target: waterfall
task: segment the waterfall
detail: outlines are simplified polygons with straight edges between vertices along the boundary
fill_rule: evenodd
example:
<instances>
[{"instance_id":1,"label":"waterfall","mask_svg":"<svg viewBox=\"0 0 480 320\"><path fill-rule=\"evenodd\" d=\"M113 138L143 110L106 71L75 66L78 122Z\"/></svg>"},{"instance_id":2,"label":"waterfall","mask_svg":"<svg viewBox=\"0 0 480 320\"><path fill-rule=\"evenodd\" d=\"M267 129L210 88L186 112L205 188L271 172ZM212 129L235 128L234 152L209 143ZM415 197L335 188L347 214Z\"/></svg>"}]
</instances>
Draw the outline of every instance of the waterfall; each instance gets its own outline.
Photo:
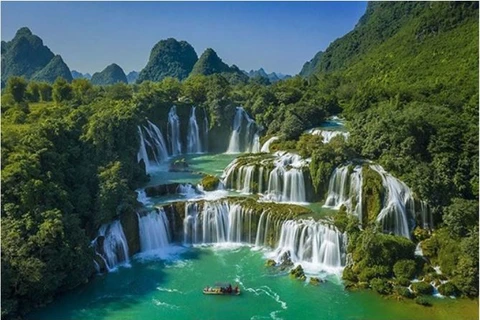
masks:
<instances>
[{"instance_id":1,"label":"waterfall","mask_svg":"<svg viewBox=\"0 0 480 320\"><path fill-rule=\"evenodd\" d=\"M343 234L336 229L311 220L288 220L283 222L279 242L275 252L278 261L288 252L291 260L295 263L306 263L323 269L327 268L339 268L345 265L345 240Z\"/></svg>"},{"instance_id":2,"label":"waterfall","mask_svg":"<svg viewBox=\"0 0 480 320\"><path fill-rule=\"evenodd\" d=\"M361 189L362 185L361 181L361 166L356 166L351 173L350 170L350 165L337 167L330 178L327 197L325 204L325 207L333 208L338 210L344 204L348 209L352 209L352 211L356 211L351 206L352 197L356 197L356 203L361 205L359 200L361 196Z\"/></svg>"},{"instance_id":3,"label":"waterfall","mask_svg":"<svg viewBox=\"0 0 480 320\"><path fill-rule=\"evenodd\" d=\"M268 209L261 212L255 212L251 209L246 209L239 203L230 203L222 199L221 201L189 202L185 203L185 217L183 223L184 244L189 245L196 244L235 243L251 244L257 247L269 247L273 249L272 255L279 262L287 251L291 257L292 262L305 264L316 269L327 270L344 267L346 258L346 236L338 231L335 227L326 225L319 221L307 220L285 220L276 218L276 214Z\"/></svg>"},{"instance_id":4,"label":"waterfall","mask_svg":"<svg viewBox=\"0 0 480 320\"><path fill-rule=\"evenodd\" d=\"M179 184L177 188L177 193L184 195L188 198L192 198L198 195L196 188L191 184L189 183L185 183L187 184Z\"/></svg>"},{"instance_id":5,"label":"waterfall","mask_svg":"<svg viewBox=\"0 0 480 320\"><path fill-rule=\"evenodd\" d=\"M260 152L264 153L268 153L270 152L269 148L271 144L272 143L280 138L275 136L273 137L272 137L265 142L261 148Z\"/></svg>"},{"instance_id":6,"label":"waterfall","mask_svg":"<svg viewBox=\"0 0 480 320\"><path fill-rule=\"evenodd\" d=\"M165 213L164 208L159 209L155 210L142 217L137 214L139 219L139 230L141 251L143 252L160 249L168 246L170 237L169 233L168 220Z\"/></svg>"},{"instance_id":7,"label":"waterfall","mask_svg":"<svg viewBox=\"0 0 480 320\"><path fill-rule=\"evenodd\" d=\"M99 237L103 237L103 247L99 250L104 254L100 254L105 261L108 270L111 271L118 264L122 262L129 262L129 250L125 235L121 224L119 220L117 220L109 224L105 224L100 227L98 236L95 241L98 246L99 244ZM97 250L98 253L98 247Z\"/></svg>"},{"instance_id":8,"label":"waterfall","mask_svg":"<svg viewBox=\"0 0 480 320\"><path fill-rule=\"evenodd\" d=\"M251 119L242 107L237 107L236 112L234 118L232 132L230 139L229 145L226 153L231 154L239 153L243 152L258 153L260 148L259 141L258 129L256 124L253 119ZM246 122L245 126L243 122L244 118ZM240 134L245 131L243 136Z\"/></svg>"},{"instance_id":9,"label":"waterfall","mask_svg":"<svg viewBox=\"0 0 480 320\"><path fill-rule=\"evenodd\" d=\"M151 172L151 168L149 158L148 160L148 156L145 144L145 139L144 137L141 129L139 125L138 128L138 129L140 141L140 146L139 150L137 154L137 162L139 162L142 160L144 161L145 165L145 169L147 173Z\"/></svg>"},{"instance_id":10,"label":"waterfall","mask_svg":"<svg viewBox=\"0 0 480 320\"><path fill-rule=\"evenodd\" d=\"M214 201L216 202L205 201L201 210L197 203L187 202L185 206L184 231L184 244L191 244L229 243L254 243L252 224L252 218L253 214L251 210L247 210L238 204L230 204L225 201Z\"/></svg>"},{"instance_id":11,"label":"waterfall","mask_svg":"<svg viewBox=\"0 0 480 320\"><path fill-rule=\"evenodd\" d=\"M246 167L241 167L242 170L243 168L245 173L244 176L244 181L243 188L241 189L243 193L250 193L252 192L251 188L253 179L254 169L255 171L255 166L244 166Z\"/></svg>"},{"instance_id":12,"label":"waterfall","mask_svg":"<svg viewBox=\"0 0 480 320\"><path fill-rule=\"evenodd\" d=\"M324 143L328 143L332 140L331 139L337 136L343 136L345 140L347 140L349 136L349 132L337 131L330 131L318 129L314 129L309 131L309 133L313 135L319 135L323 137L323 141Z\"/></svg>"},{"instance_id":13,"label":"waterfall","mask_svg":"<svg viewBox=\"0 0 480 320\"><path fill-rule=\"evenodd\" d=\"M387 199L384 200L384 205L377 218L377 219L383 226L384 232L392 232L395 234L410 238L409 217L409 212L411 213L415 212L413 195L408 187L401 181L388 174L380 165L371 165L370 167L378 173L379 173L382 179L382 183L387 193Z\"/></svg>"},{"instance_id":14,"label":"waterfall","mask_svg":"<svg viewBox=\"0 0 480 320\"><path fill-rule=\"evenodd\" d=\"M426 203L422 201L416 201L420 204L416 207L415 200L412 192L405 183L386 172L381 166L372 164L368 166L380 175L382 182L382 186L385 191L385 195L382 203L382 207L377 219L383 227L383 232L389 232L409 238L411 232L415 225L415 215L419 216L424 228L433 228L433 223L431 214ZM325 203L325 207L339 209L342 205L346 206L348 212L356 215L363 222L362 191L363 180L362 171L362 167L358 165L352 168L350 164L335 169L330 179L327 198Z\"/></svg>"},{"instance_id":15,"label":"waterfall","mask_svg":"<svg viewBox=\"0 0 480 320\"><path fill-rule=\"evenodd\" d=\"M259 153L260 151L260 138L257 132L254 135L251 149L250 150L251 153Z\"/></svg>"},{"instance_id":16,"label":"waterfall","mask_svg":"<svg viewBox=\"0 0 480 320\"><path fill-rule=\"evenodd\" d=\"M204 152L208 152L208 144L209 126L208 118L207 115L205 107L204 110L204 128L203 145L203 150Z\"/></svg>"},{"instance_id":17,"label":"waterfall","mask_svg":"<svg viewBox=\"0 0 480 320\"><path fill-rule=\"evenodd\" d=\"M176 107L174 104L171 108L168 114L168 138L170 150L170 155L178 155L182 153L182 150L180 136L180 121L178 116L176 112Z\"/></svg>"},{"instance_id":18,"label":"waterfall","mask_svg":"<svg viewBox=\"0 0 480 320\"><path fill-rule=\"evenodd\" d=\"M137 191L136 189L137 195L137 201L141 203L145 206L151 203L149 197L147 197L145 190L146 189L138 189Z\"/></svg>"},{"instance_id":19,"label":"waterfall","mask_svg":"<svg viewBox=\"0 0 480 320\"><path fill-rule=\"evenodd\" d=\"M272 171L270 171L268 182L264 197L267 200L271 200L281 202L295 202L302 203L306 202L305 182L302 168L307 166L309 161L307 160L303 160L299 155L283 152L278 152L274 153L275 157L273 163L275 167Z\"/></svg>"},{"instance_id":20,"label":"waterfall","mask_svg":"<svg viewBox=\"0 0 480 320\"><path fill-rule=\"evenodd\" d=\"M231 135L229 145L227 151L227 153L240 153L240 134L243 116L243 108L237 106L236 111L234 118L232 134Z\"/></svg>"},{"instance_id":21,"label":"waterfall","mask_svg":"<svg viewBox=\"0 0 480 320\"><path fill-rule=\"evenodd\" d=\"M187 141L187 153L201 153L202 151L201 140L200 141L199 129L196 118L196 114L195 112L196 108L192 106L191 112L189 120L188 132Z\"/></svg>"},{"instance_id":22,"label":"waterfall","mask_svg":"<svg viewBox=\"0 0 480 320\"><path fill-rule=\"evenodd\" d=\"M154 167L158 165L162 162L168 159L168 153L165 141L163 136L160 130L156 125L149 121L147 121L147 126L143 126L143 130L145 131L145 135L144 135L140 126L138 126L139 135L140 139L140 148L137 154L137 161L144 160L146 168L146 172L150 173ZM149 153L151 157L154 160L150 160ZM147 151L150 150L150 153Z\"/></svg>"},{"instance_id":23,"label":"waterfall","mask_svg":"<svg viewBox=\"0 0 480 320\"><path fill-rule=\"evenodd\" d=\"M233 189L243 193L263 193L263 200L281 202L305 203L307 201L306 196L306 190L304 172L304 168L308 167L309 159L304 160L298 155L282 152L277 152L272 155L251 155L238 158L231 162L226 168L222 176L223 182L226 188ZM249 162L260 163L254 165L244 164Z\"/></svg>"},{"instance_id":24,"label":"waterfall","mask_svg":"<svg viewBox=\"0 0 480 320\"><path fill-rule=\"evenodd\" d=\"M282 199L283 199L287 202L306 202L305 185L304 178L303 174L302 169L292 168L284 173L284 179Z\"/></svg>"}]
</instances>

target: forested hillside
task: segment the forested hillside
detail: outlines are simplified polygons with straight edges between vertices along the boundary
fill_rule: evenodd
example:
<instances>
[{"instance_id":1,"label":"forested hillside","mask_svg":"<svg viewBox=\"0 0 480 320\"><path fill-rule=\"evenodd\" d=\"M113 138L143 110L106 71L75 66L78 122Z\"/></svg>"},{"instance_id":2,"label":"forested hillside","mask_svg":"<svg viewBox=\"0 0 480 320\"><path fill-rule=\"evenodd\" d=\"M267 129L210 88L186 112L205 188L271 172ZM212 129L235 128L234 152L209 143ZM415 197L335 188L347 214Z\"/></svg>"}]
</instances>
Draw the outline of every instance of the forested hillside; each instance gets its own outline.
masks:
<instances>
[{"instance_id":1,"label":"forested hillside","mask_svg":"<svg viewBox=\"0 0 480 320\"><path fill-rule=\"evenodd\" d=\"M357 153L369 159L378 161L389 171L399 176L410 185L421 198L428 200L434 212L437 224L446 226L437 231L428 242L427 256L438 263L447 274L456 277L458 286L465 292L474 295L478 294L478 216L472 212L478 212L478 122L478 2L407 2L370 3L365 14L352 32L332 43L321 57L316 69L308 81L321 92L325 86L335 85L334 96L345 117L350 120L351 146Z\"/></svg>"},{"instance_id":2,"label":"forested hillside","mask_svg":"<svg viewBox=\"0 0 480 320\"><path fill-rule=\"evenodd\" d=\"M31 78L37 81L46 81L52 83L58 77L64 77L67 81L71 81L72 77L70 71L59 55L55 56L49 48L43 44L42 39L35 35L28 28L24 27L18 30L14 38L8 42L2 41L1 46L2 71L1 69L2 83L5 84L8 78L12 76L22 76L29 80Z\"/></svg>"}]
</instances>

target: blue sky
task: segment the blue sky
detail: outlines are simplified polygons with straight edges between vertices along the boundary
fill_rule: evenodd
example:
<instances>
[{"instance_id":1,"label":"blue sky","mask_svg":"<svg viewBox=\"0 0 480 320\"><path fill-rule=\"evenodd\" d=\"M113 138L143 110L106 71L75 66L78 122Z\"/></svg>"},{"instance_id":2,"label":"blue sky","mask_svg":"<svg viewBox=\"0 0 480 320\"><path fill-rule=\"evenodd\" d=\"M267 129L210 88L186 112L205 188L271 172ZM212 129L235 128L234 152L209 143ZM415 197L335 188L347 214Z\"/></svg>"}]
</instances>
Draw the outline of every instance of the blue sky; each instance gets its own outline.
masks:
<instances>
[{"instance_id":1,"label":"blue sky","mask_svg":"<svg viewBox=\"0 0 480 320\"><path fill-rule=\"evenodd\" d=\"M278 72L297 75L304 63L309 60L320 50L325 50L332 41L352 30L366 9L367 2L1 2L1 40L10 41L19 27L28 26L55 53L60 55L71 69L91 73L99 71L114 62L120 65L126 73L135 70L139 71L146 65L152 48L159 40L171 37L189 42L200 56L206 48L212 47L227 64L234 64L247 71L262 67L268 72Z\"/></svg>"}]
</instances>

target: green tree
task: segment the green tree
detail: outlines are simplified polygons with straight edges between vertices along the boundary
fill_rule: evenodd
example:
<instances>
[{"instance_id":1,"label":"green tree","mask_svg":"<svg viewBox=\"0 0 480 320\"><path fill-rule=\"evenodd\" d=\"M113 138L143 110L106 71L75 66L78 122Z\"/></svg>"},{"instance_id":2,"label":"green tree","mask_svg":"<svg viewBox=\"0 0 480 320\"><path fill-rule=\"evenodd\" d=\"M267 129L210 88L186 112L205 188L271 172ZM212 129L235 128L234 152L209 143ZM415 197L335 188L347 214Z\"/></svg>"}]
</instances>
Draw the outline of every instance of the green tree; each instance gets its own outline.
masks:
<instances>
[{"instance_id":1,"label":"green tree","mask_svg":"<svg viewBox=\"0 0 480 320\"><path fill-rule=\"evenodd\" d=\"M11 94L16 102L21 102L25 99L25 95L27 87L27 82L24 78L20 77L10 77L7 82L7 84L5 90L6 92Z\"/></svg>"},{"instance_id":2,"label":"green tree","mask_svg":"<svg viewBox=\"0 0 480 320\"><path fill-rule=\"evenodd\" d=\"M57 78L57 79L54 83L52 89L53 100L58 103L59 102L63 102L71 99L72 97L72 87L65 79L61 78Z\"/></svg>"}]
</instances>

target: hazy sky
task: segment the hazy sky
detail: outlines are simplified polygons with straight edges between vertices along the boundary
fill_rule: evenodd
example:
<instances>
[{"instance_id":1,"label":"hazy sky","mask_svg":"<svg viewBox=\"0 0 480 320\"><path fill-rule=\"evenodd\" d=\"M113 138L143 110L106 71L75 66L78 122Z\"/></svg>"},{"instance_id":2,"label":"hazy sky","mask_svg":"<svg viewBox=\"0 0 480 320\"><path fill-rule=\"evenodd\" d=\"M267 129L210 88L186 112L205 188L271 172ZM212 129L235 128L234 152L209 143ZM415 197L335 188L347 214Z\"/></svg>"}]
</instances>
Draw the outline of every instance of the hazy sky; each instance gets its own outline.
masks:
<instances>
[{"instance_id":1,"label":"hazy sky","mask_svg":"<svg viewBox=\"0 0 480 320\"><path fill-rule=\"evenodd\" d=\"M55 54L60 54L71 70L91 73L100 71L113 62L119 64L127 74L132 70L140 71L146 64L152 48L159 40L171 37L190 42L199 57L206 48L212 47L227 64L234 64L247 71L262 67L268 72L279 72L289 74L297 74L305 62L309 60L320 50L324 50L332 41L353 29L366 8L366 2L1 2L1 40L10 41L19 27L28 26Z\"/></svg>"}]
</instances>

